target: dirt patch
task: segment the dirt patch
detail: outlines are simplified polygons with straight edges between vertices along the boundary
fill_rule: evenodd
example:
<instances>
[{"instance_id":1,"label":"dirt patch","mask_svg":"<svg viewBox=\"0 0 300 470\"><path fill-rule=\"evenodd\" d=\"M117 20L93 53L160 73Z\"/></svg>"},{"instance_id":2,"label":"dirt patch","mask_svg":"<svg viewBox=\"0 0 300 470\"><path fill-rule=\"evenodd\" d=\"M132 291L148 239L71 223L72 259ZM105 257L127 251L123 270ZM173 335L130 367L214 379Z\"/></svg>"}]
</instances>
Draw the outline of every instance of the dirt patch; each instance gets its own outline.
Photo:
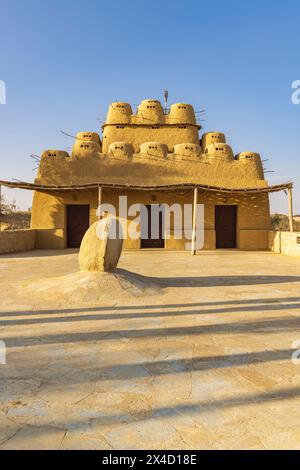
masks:
<instances>
[{"instance_id":1,"label":"dirt patch","mask_svg":"<svg viewBox=\"0 0 300 470\"><path fill-rule=\"evenodd\" d=\"M19 294L23 299L44 302L48 300L64 302L72 301L74 303L105 301L117 301L132 297L139 297L149 295L155 295L161 292L161 287L151 280L145 277L141 277L125 270L118 270L113 273L97 272L78 272L66 275L41 279L23 283L20 287Z\"/></svg>"}]
</instances>

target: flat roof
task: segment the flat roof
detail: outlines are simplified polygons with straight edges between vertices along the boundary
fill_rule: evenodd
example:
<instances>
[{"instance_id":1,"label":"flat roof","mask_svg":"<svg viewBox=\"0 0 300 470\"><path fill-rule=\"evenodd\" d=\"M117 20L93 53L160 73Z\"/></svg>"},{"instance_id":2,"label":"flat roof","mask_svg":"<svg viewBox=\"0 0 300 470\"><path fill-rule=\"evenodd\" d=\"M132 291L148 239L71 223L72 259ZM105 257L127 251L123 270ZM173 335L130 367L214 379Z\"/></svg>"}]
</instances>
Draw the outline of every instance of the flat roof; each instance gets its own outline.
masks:
<instances>
[{"instance_id":1,"label":"flat roof","mask_svg":"<svg viewBox=\"0 0 300 470\"><path fill-rule=\"evenodd\" d=\"M268 193L277 192L293 188L293 182L289 182L271 186L259 187L237 188L223 187L200 184L189 183L165 185L137 185L113 183L106 183L98 182L75 185L50 185L30 183L21 181L10 181L0 180L0 185L10 188L15 188L45 192L70 191L87 190L96 189L100 187L105 189L120 190L151 191L167 191L190 190L197 188L206 191L228 193Z\"/></svg>"}]
</instances>

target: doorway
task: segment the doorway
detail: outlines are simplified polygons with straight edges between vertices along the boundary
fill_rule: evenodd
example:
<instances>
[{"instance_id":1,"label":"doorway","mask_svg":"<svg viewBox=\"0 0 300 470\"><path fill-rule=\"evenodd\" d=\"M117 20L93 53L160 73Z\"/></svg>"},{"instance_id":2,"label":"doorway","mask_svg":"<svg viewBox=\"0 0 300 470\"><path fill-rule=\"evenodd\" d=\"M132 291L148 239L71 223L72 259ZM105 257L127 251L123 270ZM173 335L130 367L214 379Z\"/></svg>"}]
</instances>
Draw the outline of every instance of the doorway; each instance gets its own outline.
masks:
<instances>
[{"instance_id":1,"label":"doorway","mask_svg":"<svg viewBox=\"0 0 300 470\"><path fill-rule=\"evenodd\" d=\"M163 226L163 214L161 208L158 204L144 206L144 210L141 211L141 248L164 248L165 244L163 234L164 231Z\"/></svg>"},{"instance_id":2,"label":"doorway","mask_svg":"<svg viewBox=\"0 0 300 470\"><path fill-rule=\"evenodd\" d=\"M237 248L237 205L216 205L215 208L215 220L216 242L216 249Z\"/></svg>"},{"instance_id":3,"label":"doorway","mask_svg":"<svg viewBox=\"0 0 300 470\"><path fill-rule=\"evenodd\" d=\"M79 248L83 237L85 233L89 227L89 215L90 209L89 205L67 205L67 248Z\"/></svg>"}]
</instances>

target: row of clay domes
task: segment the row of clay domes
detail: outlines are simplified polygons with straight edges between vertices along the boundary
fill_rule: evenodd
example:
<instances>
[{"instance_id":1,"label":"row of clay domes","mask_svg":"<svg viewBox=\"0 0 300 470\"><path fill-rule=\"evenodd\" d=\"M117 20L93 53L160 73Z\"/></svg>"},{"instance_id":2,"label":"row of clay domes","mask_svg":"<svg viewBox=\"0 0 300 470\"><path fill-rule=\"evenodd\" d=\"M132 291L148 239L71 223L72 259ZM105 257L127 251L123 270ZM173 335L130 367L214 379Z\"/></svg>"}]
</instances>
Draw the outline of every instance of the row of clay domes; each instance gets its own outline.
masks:
<instances>
[{"instance_id":1,"label":"row of clay domes","mask_svg":"<svg viewBox=\"0 0 300 470\"><path fill-rule=\"evenodd\" d=\"M174 145L174 151L170 152L166 144L159 142L145 142L141 144L138 153L150 156L166 158L170 154L180 157L192 157L196 158L202 156L215 159L220 159L224 161L230 161L237 160L242 162L253 161L262 168L260 154L249 151L234 156L232 149L226 142L225 134L218 132L210 132L203 135L201 141L201 145L193 143L183 143ZM84 131L77 134L72 153L73 158L91 155L95 153L101 153L101 141L98 133L88 131ZM127 142L121 141L119 142L113 142L109 145L108 154L117 157L131 158L135 153L132 145ZM42 157L60 157L69 158L69 153L58 150L48 150L43 153ZM153 101L153 107L157 100L147 100L149 102Z\"/></svg>"},{"instance_id":2,"label":"row of clay domes","mask_svg":"<svg viewBox=\"0 0 300 470\"><path fill-rule=\"evenodd\" d=\"M207 147L211 144L218 143L226 143L226 138L224 133L218 132L209 132L202 135L201 144L203 153ZM95 142L101 146L101 142L99 134L95 132L85 131L77 133L75 145L79 145L84 143L86 141L90 141Z\"/></svg>"},{"instance_id":3,"label":"row of clay domes","mask_svg":"<svg viewBox=\"0 0 300 470\"><path fill-rule=\"evenodd\" d=\"M159 100L152 99L143 100L138 107L135 115L133 112L130 104L123 102L115 102L110 104L107 115L105 124L149 124L147 125L159 124L163 125L168 124L185 124L196 125L196 119L194 110L192 105L184 103L178 103L171 105L170 109L168 113L165 112Z\"/></svg>"},{"instance_id":4,"label":"row of clay domes","mask_svg":"<svg viewBox=\"0 0 300 470\"><path fill-rule=\"evenodd\" d=\"M97 144L101 147L101 140L99 134L95 132L87 131L84 131L77 133L75 142L74 146L79 147L84 147L86 142L93 142ZM218 132L209 132L202 135L201 144L203 153L207 147L211 144L216 143L226 143L225 134ZM92 147L96 148L95 146Z\"/></svg>"},{"instance_id":5,"label":"row of clay domes","mask_svg":"<svg viewBox=\"0 0 300 470\"><path fill-rule=\"evenodd\" d=\"M235 156L234 155L231 147L226 143L211 144L206 147L205 152L202 152L201 146L193 143L184 143L175 145L173 153L168 151L168 145L157 142L146 142L141 145L138 153L153 156L160 156L165 158L169 155L176 155L186 157L191 156L198 157L219 158L226 161L230 161L237 160L243 162L254 161L261 164L261 159L259 154L250 151L242 152ZM116 156L126 155L130 157L135 153L131 144L124 142L115 142L110 145L108 154L112 154Z\"/></svg>"},{"instance_id":6,"label":"row of clay domes","mask_svg":"<svg viewBox=\"0 0 300 470\"><path fill-rule=\"evenodd\" d=\"M174 145L174 152L169 152L167 145L157 142L145 142L140 147L139 154L156 157L167 158L168 155L172 155L186 157L206 157L214 159L218 158L224 161L230 161L237 160L243 162L254 161L261 164L261 159L259 154L250 151L244 152L234 156L232 149L228 144L223 143L213 144L209 144L203 153L201 146L193 143L185 143ZM72 157L81 157L92 155L96 153L101 153L100 144L93 141L89 141L83 142L77 141L73 148ZM122 142L115 142L110 144L108 154L117 157L122 157L131 158L135 153L133 147L130 143ZM57 150L47 150L42 154L42 158L57 157L70 158L68 152Z\"/></svg>"}]
</instances>

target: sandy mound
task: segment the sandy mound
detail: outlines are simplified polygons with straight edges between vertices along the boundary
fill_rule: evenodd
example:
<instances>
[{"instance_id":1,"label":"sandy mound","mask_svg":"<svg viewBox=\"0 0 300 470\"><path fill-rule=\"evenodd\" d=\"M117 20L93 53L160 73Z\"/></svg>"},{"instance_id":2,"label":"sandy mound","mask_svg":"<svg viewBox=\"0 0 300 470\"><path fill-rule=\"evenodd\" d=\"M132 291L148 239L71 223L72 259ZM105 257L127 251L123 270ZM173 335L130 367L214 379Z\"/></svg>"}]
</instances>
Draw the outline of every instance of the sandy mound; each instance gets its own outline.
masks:
<instances>
[{"instance_id":1,"label":"sandy mound","mask_svg":"<svg viewBox=\"0 0 300 470\"><path fill-rule=\"evenodd\" d=\"M152 281L143 276L138 275L125 270L117 270L113 273L97 272L78 272L62 276L44 278L24 283L21 285L19 293L23 299L30 300L34 302L55 301L70 303L95 302L99 301L106 302L117 302L123 299L158 294L161 290L160 286Z\"/></svg>"}]
</instances>

